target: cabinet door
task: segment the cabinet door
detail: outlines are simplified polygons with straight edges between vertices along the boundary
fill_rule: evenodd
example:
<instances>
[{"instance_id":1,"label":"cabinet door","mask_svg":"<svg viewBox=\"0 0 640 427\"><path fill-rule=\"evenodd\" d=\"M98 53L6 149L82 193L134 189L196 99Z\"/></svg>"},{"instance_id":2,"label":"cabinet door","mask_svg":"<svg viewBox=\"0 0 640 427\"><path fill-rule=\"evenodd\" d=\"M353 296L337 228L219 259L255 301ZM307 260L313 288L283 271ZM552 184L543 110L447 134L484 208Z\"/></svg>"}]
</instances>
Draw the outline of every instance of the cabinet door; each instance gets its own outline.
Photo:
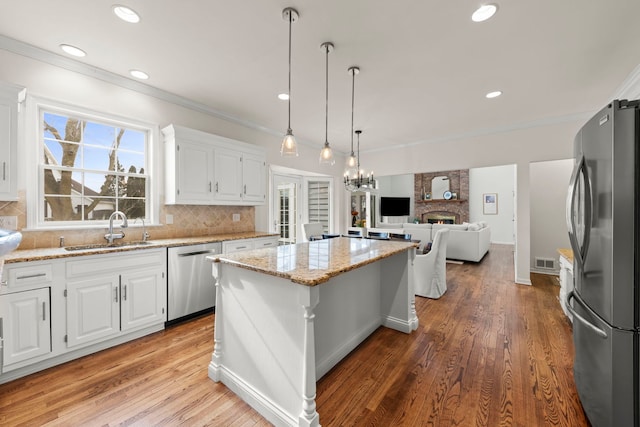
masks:
<instances>
[{"instance_id":1,"label":"cabinet door","mask_svg":"<svg viewBox=\"0 0 640 427\"><path fill-rule=\"evenodd\" d=\"M9 106L4 104L0 97L0 200L10 200L15 199L15 195L12 190L12 166L12 151L15 150L15 145L12 140L14 131L13 129L14 125L12 120L13 114L12 110Z\"/></svg>"},{"instance_id":2,"label":"cabinet door","mask_svg":"<svg viewBox=\"0 0 640 427\"><path fill-rule=\"evenodd\" d=\"M51 349L51 331L49 299L50 287L30 291L18 292L0 296L0 314L3 320L3 328L4 348L3 367L11 364L49 353Z\"/></svg>"},{"instance_id":3,"label":"cabinet door","mask_svg":"<svg viewBox=\"0 0 640 427\"><path fill-rule=\"evenodd\" d=\"M166 287L162 272L155 268L123 274L121 276L121 307L122 323L121 327L122 331L166 321L166 315L165 305L166 297Z\"/></svg>"},{"instance_id":4,"label":"cabinet door","mask_svg":"<svg viewBox=\"0 0 640 427\"><path fill-rule=\"evenodd\" d=\"M120 297L119 276L114 274L92 278L84 279L67 283L67 320L68 348L93 341L106 339L118 334L120 329Z\"/></svg>"},{"instance_id":5,"label":"cabinet door","mask_svg":"<svg viewBox=\"0 0 640 427\"><path fill-rule=\"evenodd\" d=\"M241 165L242 154L237 151L220 148L215 148L215 155L214 173L215 179L215 194L214 196L216 200L241 200L242 196L242 163Z\"/></svg>"},{"instance_id":6,"label":"cabinet door","mask_svg":"<svg viewBox=\"0 0 640 427\"><path fill-rule=\"evenodd\" d=\"M210 203L213 195L213 185L211 172L213 165L213 150L205 145L182 140L176 147L177 170L176 173L176 200L184 203L186 202L195 204L200 203Z\"/></svg>"},{"instance_id":7,"label":"cabinet door","mask_svg":"<svg viewBox=\"0 0 640 427\"><path fill-rule=\"evenodd\" d=\"M266 162L264 157L251 154L244 154L243 159L243 165L242 169L243 175L243 199L246 201L265 202L266 196Z\"/></svg>"}]
</instances>

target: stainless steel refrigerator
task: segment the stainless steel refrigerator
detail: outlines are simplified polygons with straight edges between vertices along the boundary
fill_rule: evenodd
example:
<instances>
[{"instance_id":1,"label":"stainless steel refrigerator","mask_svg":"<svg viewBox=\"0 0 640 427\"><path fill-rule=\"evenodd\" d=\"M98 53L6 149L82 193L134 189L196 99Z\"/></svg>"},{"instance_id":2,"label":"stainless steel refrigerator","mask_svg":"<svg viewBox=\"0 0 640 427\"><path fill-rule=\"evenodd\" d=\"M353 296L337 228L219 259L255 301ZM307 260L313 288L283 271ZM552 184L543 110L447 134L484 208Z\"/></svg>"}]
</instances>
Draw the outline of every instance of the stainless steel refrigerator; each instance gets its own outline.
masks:
<instances>
[{"instance_id":1,"label":"stainless steel refrigerator","mask_svg":"<svg viewBox=\"0 0 640 427\"><path fill-rule=\"evenodd\" d=\"M640 310L638 290L639 278L638 238L639 190L639 101L616 100L610 103L584 125L575 138L575 167L571 178L567 202L567 220L570 240L574 254L574 291L568 294L566 303L573 315L573 338L575 346L574 375L582 405L593 427L639 426L639 353Z\"/></svg>"}]
</instances>

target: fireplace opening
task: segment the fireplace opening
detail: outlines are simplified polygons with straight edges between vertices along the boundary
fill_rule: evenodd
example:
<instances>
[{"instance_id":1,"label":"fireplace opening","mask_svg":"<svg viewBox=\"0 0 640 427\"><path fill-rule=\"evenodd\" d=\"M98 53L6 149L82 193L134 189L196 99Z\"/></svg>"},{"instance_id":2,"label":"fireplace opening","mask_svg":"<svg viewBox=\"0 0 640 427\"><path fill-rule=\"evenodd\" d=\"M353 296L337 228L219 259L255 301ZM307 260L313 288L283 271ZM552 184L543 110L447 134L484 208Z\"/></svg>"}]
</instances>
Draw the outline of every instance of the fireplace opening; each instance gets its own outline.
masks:
<instances>
[{"instance_id":1,"label":"fireplace opening","mask_svg":"<svg viewBox=\"0 0 640 427\"><path fill-rule=\"evenodd\" d=\"M428 212L423 214L422 222L430 224L454 224L458 223L458 217L455 213L449 212L444 212Z\"/></svg>"},{"instance_id":2,"label":"fireplace opening","mask_svg":"<svg viewBox=\"0 0 640 427\"><path fill-rule=\"evenodd\" d=\"M455 220L453 219L447 218L449 219L442 219L428 218L427 221L427 223L432 224L455 224Z\"/></svg>"}]
</instances>

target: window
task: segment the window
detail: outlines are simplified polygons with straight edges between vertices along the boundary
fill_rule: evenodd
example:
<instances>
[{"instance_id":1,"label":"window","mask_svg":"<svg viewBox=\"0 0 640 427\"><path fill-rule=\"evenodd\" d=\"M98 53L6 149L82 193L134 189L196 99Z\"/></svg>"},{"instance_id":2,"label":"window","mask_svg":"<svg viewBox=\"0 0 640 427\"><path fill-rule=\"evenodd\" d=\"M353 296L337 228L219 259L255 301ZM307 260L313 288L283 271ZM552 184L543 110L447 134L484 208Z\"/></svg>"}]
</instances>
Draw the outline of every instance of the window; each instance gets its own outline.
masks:
<instances>
[{"instance_id":1,"label":"window","mask_svg":"<svg viewBox=\"0 0 640 427\"><path fill-rule=\"evenodd\" d=\"M38 182L38 224L42 226L53 225L86 225L104 222L115 210L123 211L128 218L150 218L149 194L150 184L148 147L151 129L102 117L90 116L80 113L41 107L39 111L40 171Z\"/></svg>"},{"instance_id":2,"label":"window","mask_svg":"<svg viewBox=\"0 0 640 427\"><path fill-rule=\"evenodd\" d=\"M322 223L324 231L328 233L331 229L330 224L330 181L325 179L319 180L315 180L309 179L307 182L307 207L308 223Z\"/></svg>"}]
</instances>

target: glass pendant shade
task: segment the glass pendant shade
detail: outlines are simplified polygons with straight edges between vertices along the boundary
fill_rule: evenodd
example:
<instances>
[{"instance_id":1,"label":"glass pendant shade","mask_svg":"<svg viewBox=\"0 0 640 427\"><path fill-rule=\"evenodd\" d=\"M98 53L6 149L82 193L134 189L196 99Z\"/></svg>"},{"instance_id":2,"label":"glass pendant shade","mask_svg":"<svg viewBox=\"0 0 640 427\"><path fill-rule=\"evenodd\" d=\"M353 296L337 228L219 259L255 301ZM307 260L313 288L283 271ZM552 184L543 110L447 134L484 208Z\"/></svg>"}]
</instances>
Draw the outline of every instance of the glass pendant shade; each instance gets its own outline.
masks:
<instances>
[{"instance_id":1,"label":"glass pendant shade","mask_svg":"<svg viewBox=\"0 0 640 427\"><path fill-rule=\"evenodd\" d=\"M328 142L325 142L325 144L321 151L319 160L320 164L324 164L333 165L335 164L335 161L332 150Z\"/></svg>"},{"instance_id":2,"label":"glass pendant shade","mask_svg":"<svg viewBox=\"0 0 640 427\"><path fill-rule=\"evenodd\" d=\"M291 129L288 129L283 139L280 152L281 156L294 157L298 156L297 144L294 136Z\"/></svg>"}]
</instances>

